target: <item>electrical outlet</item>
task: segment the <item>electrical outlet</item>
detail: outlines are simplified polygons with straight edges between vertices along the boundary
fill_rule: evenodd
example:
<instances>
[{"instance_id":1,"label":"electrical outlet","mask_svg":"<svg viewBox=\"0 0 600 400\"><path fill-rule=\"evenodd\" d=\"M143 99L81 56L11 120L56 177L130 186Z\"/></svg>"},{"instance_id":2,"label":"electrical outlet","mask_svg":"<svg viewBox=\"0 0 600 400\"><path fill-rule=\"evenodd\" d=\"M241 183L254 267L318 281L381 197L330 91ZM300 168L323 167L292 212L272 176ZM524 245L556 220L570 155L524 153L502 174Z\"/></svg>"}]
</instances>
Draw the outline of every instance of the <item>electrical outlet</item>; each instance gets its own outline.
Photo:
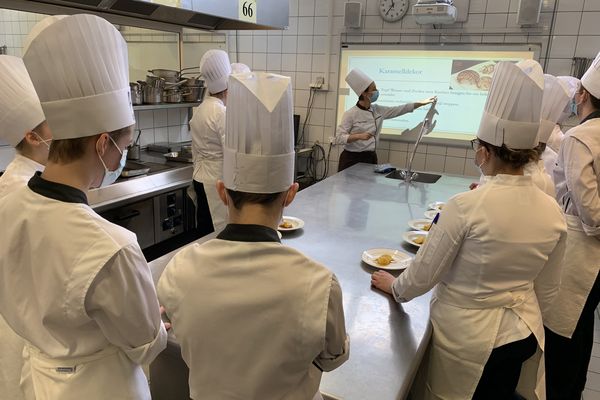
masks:
<instances>
[{"instance_id":1,"label":"electrical outlet","mask_svg":"<svg viewBox=\"0 0 600 400\"><path fill-rule=\"evenodd\" d=\"M315 80L315 82L311 83L310 86L311 89L315 89L318 90L323 88L325 81L324 77L320 76L318 76Z\"/></svg>"}]
</instances>

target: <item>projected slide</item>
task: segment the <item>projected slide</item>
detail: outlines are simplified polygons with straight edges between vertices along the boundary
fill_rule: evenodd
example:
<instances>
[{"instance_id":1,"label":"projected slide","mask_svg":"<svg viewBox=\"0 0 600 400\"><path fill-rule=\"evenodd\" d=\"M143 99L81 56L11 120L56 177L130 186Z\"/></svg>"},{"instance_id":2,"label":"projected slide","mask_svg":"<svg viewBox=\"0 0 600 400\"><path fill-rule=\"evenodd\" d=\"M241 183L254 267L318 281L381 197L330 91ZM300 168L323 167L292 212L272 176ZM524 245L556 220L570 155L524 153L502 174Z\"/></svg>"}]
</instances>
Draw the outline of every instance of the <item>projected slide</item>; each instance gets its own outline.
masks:
<instances>
[{"instance_id":1,"label":"projected slide","mask_svg":"<svg viewBox=\"0 0 600 400\"><path fill-rule=\"evenodd\" d=\"M359 50L343 49L340 72L340 88L348 87L344 80L347 72L354 68L360 68L375 81L380 94L377 104L391 106L418 101L433 96L438 96L437 108L439 112L436 128L430 136L445 138L469 140L476 134L497 63L501 61L515 62L534 57L534 51L474 51L458 50L454 51L424 50ZM388 135L399 135L405 130L415 128L423 119L428 107L424 107L415 112L385 121L382 133ZM338 122L344 111L355 105L358 99L354 93L341 90L338 105Z\"/></svg>"}]
</instances>

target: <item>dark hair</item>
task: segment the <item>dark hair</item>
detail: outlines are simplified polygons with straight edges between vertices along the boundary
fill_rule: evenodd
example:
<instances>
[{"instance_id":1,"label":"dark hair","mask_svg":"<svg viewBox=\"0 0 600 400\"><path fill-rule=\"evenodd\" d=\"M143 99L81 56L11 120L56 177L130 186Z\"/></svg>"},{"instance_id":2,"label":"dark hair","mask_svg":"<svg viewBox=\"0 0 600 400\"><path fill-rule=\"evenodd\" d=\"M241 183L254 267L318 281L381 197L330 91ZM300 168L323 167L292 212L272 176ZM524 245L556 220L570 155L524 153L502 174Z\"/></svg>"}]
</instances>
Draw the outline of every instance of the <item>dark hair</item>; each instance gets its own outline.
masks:
<instances>
[{"instance_id":1,"label":"dark hair","mask_svg":"<svg viewBox=\"0 0 600 400\"><path fill-rule=\"evenodd\" d=\"M55 163L64 164L76 161L82 158L85 153L86 147L90 141L95 141L99 139L100 134L80 138L53 140L51 143L48 160ZM116 142L123 136L129 134L131 131L131 125L108 133L111 138Z\"/></svg>"},{"instance_id":2,"label":"dark hair","mask_svg":"<svg viewBox=\"0 0 600 400\"><path fill-rule=\"evenodd\" d=\"M233 202L234 207L239 211L245 204L258 204L268 206L275 202L283 192L264 194L249 193L227 189L227 193Z\"/></svg>"},{"instance_id":3,"label":"dark hair","mask_svg":"<svg viewBox=\"0 0 600 400\"><path fill-rule=\"evenodd\" d=\"M533 161L538 161L541 159L542 155L545 150L548 144L540 142L534 149L536 153L536 159Z\"/></svg>"},{"instance_id":4,"label":"dark hair","mask_svg":"<svg viewBox=\"0 0 600 400\"><path fill-rule=\"evenodd\" d=\"M600 110L600 99L591 94L582 84L580 87L579 93L581 93L585 90L589 95L590 96L590 100L592 107L598 110L599 108Z\"/></svg>"},{"instance_id":5,"label":"dark hair","mask_svg":"<svg viewBox=\"0 0 600 400\"><path fill-rule=\"evenodd\" d=\"M501 147L495 146L479 139L479 143L489 151L494 153L496 157L513 168L520 168L532 161L536 161L538 156L536 149L510 149L504 143Z\"/></svg>"}]
</instances>

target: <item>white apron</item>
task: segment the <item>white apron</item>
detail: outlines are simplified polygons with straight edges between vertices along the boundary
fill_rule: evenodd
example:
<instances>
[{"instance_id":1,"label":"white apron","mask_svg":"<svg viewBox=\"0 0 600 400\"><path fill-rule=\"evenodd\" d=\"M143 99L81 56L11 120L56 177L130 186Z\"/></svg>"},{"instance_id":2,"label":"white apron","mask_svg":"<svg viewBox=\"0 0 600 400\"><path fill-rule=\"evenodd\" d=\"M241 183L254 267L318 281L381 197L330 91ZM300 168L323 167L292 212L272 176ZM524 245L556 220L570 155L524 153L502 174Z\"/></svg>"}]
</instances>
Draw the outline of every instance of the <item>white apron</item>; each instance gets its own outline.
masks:
<instances>
[{"instance_id":1,"label":"white apron","mask_svg":"<svg viewBox=\"0 0 600 400\"><path fill-rule=\"evenodd\" d=\"M25 350L29 352L31 372L34 384L35 397L39 400L51 399L70 400L91 400L90 393L98 394L96 399L151 400L147 380L140 365L134 364L118 347L110 346L90 356L73 358L65 360L49 358L32 346L27 345ZM116 375L114 371L120 371Z\"/></svg>"},{"instance_id":2,"label":"white apron","mask_svg":"<svg viewBox=\"0 0 600 400\"><path fill-rule=\"evenodd\" d=\"M210 160L205 159L196 161L197 164L196 171L194 175L194 180L202 183L204 188L214 229L217 232L221 231L226 225L228 217L227 208L220 198L216 188L216 184L217 180L222 178L222 160ZM195 190L192 198L197 208L197 198L196 200Z\"/></svg>"},{"instance_id":3,"label":"white apron","mask_svg":"<svg viewBox=\"0 0 600 400\"><path fill-rule=\"evenodd\" d=\"M471 399L479 381L486 363L493 349L499 329L504 309L509 308L523 320L536 337L540 350L544 345L544 332L538 302L532 285L519 291L506 292L486 298L475 299L458 293L443 284L438 284L431 305L431 319L433 330L429 351L427 384L422 398L429 400L448 400ZM535 360L535 373L530 382L523 382L524 387L535 393L530 399L545 399L544 363L539 350ZM455 318L457 309L461 309L461 319ZM468 319L464 318L465 309L470 310ZM521 379L531 370L524 368Z\"/></svg>"},{"instance_id":4,"label":"white apron","mask_svg":"<svg viewBox=\"0 0 600 400\"><path fill-rule=\"evenodd\" d=\"M566 215L568 228L567 245L564 259L559 292L550 314L544 322L549 329L561 336L571 338L578 322L582 311L600 268L600 240L585 233L583 229L579 218L571 215Z\"/></svg>"}]
</instances>

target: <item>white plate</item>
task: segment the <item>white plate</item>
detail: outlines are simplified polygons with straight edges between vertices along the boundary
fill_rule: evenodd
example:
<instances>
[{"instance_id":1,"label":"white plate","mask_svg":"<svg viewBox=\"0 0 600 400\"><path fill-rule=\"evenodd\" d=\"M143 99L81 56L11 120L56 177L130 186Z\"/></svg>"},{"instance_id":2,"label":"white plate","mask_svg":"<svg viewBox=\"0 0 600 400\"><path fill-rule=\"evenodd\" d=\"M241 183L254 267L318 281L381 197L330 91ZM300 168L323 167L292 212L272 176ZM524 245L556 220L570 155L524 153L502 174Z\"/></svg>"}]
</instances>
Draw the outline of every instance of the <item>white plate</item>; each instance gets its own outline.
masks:
<instances>
[{"instance_id":1,"label":"white plate","mask_svg":"<svg viewBox=\"0 0 600 400\"><path fill-rule=\"evenodd\" d=\"M424 231L411 231L409 232L404 232L402 236L403 240L408 243L412 245L417 247L421 247L422 245L415 242L413 240L419 237L427 237L428 232Z\"/></svg>"},{"instance_id":2,"label":"white plate","mask_svg":"<svg viewBox=\"0 0 600 400\"><path fill-rule=\"evenodd\" d=\"M376 248L374 249L365 250L362 254L362 261L373 267L388 270L402 270L408 267L413 257L399 250L382 248ZM385 266L380 265L375 261L380 255L388 254L392 256L393 260L389 265Z\"/></svg>"},{"instance_id":3,"label":"white plate","mask_svg":"<svg viewBox=\"0 0 600 400\"><path fill-rule=\"evenodd\" d=\"M433 220L438 213L440 211L436 210L428 210L424 212L424 215L427 219L432 220Z\"/></svg>"},{"instance_id":4,"label":"white plate","mask_svg":"<svg viewBox=\"0 0 600 400\"><path fill-rule=\"evenodd\" d=\"M428 208L432 210L441 211L446 203L444 202L437 201L428 204Z\"/></svg>"},{"instance_id":5,"label":"white plate","mask_svg":"<svg viewBox=\"0 0 600 400\"><path fill-rule=\"evenodd\" d=\"M282 232L286 232L293 231L300 229L304 227L304 221L299 218L288 216L283 216L281 221L287 221L291 223L293 227L289 228L284 228L280 226L278 226L278 230Z\"/></svg>"},{"instance_id":6,"label":"white plate","mask_svg":"<svg viewBox=\"0 0 600 400\"><path fill-rule=\"evenodd\" d=\"M428 231L428 229L424 229L426 225L431 225L433 220L429 219L416 219L408 222L409 227L413 229L413 230L422 231Z\"/></svg>"}]
</instances>

